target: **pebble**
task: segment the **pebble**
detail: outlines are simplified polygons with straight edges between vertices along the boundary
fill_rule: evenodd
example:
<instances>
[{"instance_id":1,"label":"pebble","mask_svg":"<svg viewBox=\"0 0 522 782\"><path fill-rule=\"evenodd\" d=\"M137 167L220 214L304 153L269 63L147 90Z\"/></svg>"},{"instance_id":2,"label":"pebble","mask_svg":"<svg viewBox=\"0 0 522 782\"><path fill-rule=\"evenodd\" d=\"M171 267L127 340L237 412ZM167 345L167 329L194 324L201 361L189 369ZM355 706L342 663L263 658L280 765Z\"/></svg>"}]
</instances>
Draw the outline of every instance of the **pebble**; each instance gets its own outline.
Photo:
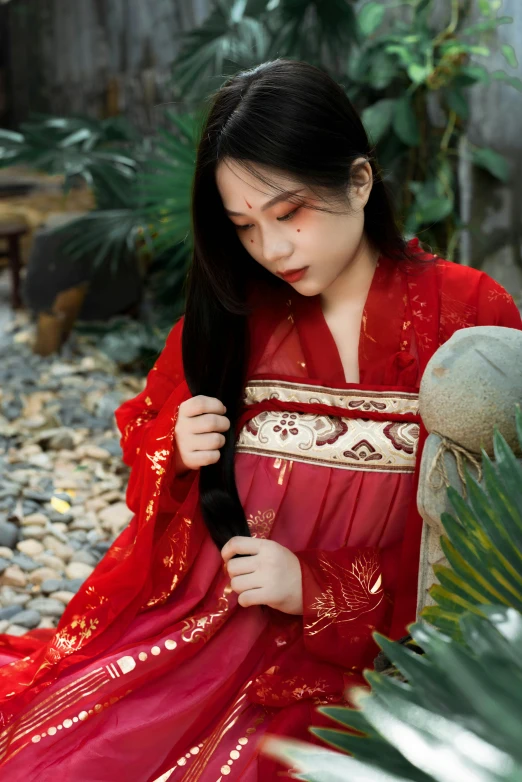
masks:
<instances>
[{"instance_id":1,"label":"pebble","mask_svg":"<svg viewBox=\"0 0 522 782\"><path fill-rule=\"evenodd\" d=\"M22 611L22 606L17 605L14 605L3 608L0 608L0 620L9 620L16 614Z\"/></svg>"},{"instance_id":2,"label":"pebble","mask_svg":"<svg viewBox=\"0 0 522 782\"><path fill-rule=\"evenodd\" d=\"M24 635L27 631L27 627L22 626L17 624L10 624L6 629L5 633L15 636L19 636Z\"/></svg>"},{"instance_id":3,"label":"pebble","mask_svg":"<svg viewBox=\"0 0 522 782\"><path fill-rule=\"evenodd\" d=\"M72 562L65 567L65 573L68 579L76 579L80 578L84 580L94 571L94 567L85 563L81 562Z\"/></svg>"},{"instance_id":4,"label":"pebble","mask_svg":"<svg viewBox=\"0 0 522 782\"><path fill-rule=\"evenodd\" d=\"M48 522L48 518L44 514L40 512L36 512L22 518L20 523L24 526L46 526Z\"/></svg>"},{"instance_id":5,"label":"pebble","mask_svg":"<svg viewBox=\"0 0 522 782\"><path fill-rule=\"evenodd\" d=\"M27 608L38 612L43 616L55 616L59 617L63 613L65 606L61 601L48 597L37 597L30 600L27 604Z\"/></svg>"},{"instance_id":6,"label":"pebble","mask_svg":"<svg viewBox=\"0 0 522 782\"><path fill-rule=\"evenodd\" d=\"M42 552L44 553L35 556L34 558L36 562L47 567L59 572L64 569L64 562L58 557L52 554L46 552Z\"/></svg>"},{"instance_id":7,"label":"pebble","mask_svg":"<svg viewBox=\"0 0 522 782\"><path fill-rule=\"evenodd\" d=\"M28 577L28 582L35 584L41 584L47 580L54 579L58 579L58 573L51 568L47 567L41 567L31 572Z\"/></svg>"},{"instance_id":8,"label":"pebble","mask_svg":"<svg viewBox=\"0 0 522 782\"><path fill-rule=\"evenodd\" d=\"M30 629L37 627L41 619L40 613L36 610L28 609L29 610L24 610L16 614L15 619L17 625Z\"/></svg>"},{"instance_id":9,"label":"pebble","mask_svg":"<svg viewBox=\"0 0 522 782\"><path fill-rule=\"evenodd\" d=\"M71 564L74 563L83 563L94 567L98 563L99 559L95 554L85 549L81 549L74 554L71 560Z\"/></svg>"},{"instance_id":10,"label":"pebble","mask_svg":"<svg viewBox=\"0 0 522 782\"><path fill-rule=\"evenodd\" d=\"M4 606L19 605L24 606L30 598L30 595L23 591L18 591L7 585L0 586L0 601Z\"/></svg>"},{"instance_id":11,"label":"pebble","mask_svg":"<svg viewBox=\"0 0 522 782\"><path fill-rule=\"evenodd\" d=\"M41 540L45 537L46 533L46 529L41 526L23 526L21 530L24 540L31 539L37 540Z\"/></svg>"},{"instance_id":12,"label":"pebble","mask_svg":"<svg viewBox=\"0 0 522 782\"><path fill-rule=\"evenodd\" d=\"M45 547L58 556L62 560L67 563L73 555L74 551L70 546L61 542L51 535L47 535L43 540Z\"/></svg>"},{"instance_id":13,"label":"pebble","mask_svg":"<svg viewBox=\"0 0 522 782\"><path fill-rule=\"evenodd\" d=\"M39 541L32 539L29 539L21 541L17 544L17 549L23 553L30 557L43 553L44 547Z\"/></svg>"},{"instance_id":14,"label":"pebble","mask_svg":"<svg viewBox=\"0 0 522 782\"><path fill-rule=\"evenodd\" d=\"M44 616L41 620L39 624L37 629L51 629L55 628L57 623L57 618Z\"/></svg>"},{"instance_id":15,"label":"pebble","mask_svg":"<svg viewBox=\"0 0 522 782\"><path fill-rule=\"evenodd\" d=\"M34 326L29 315L21 311L0 337L0 633L20 635L34 628L55 628L65 608L133 515L124 504L130 468L123 464L119 433L113 413L126 399L133 398L144 389L144 379L120 372L116 364L92 345L89 339L73 333L58 355L40 358L31 349Z\"/></svg>"},{"instance_id":16,"label":"pebble","mask_svg":"<svg viewBox=\"0 0 522 782\"><path fill-rule=\"evenodd\" d=\"M64 590L58 590L60 591L53 592L50 597L59 601L67 605L70 601L75 595L75 593L70 591Z\"/></svg>"},{"instance_id":17,"label":"pebble","mask_svg":"<svg viewBox=\"0 0 522 782\"><path fill-rule=\"evenodd\" d=\"M25 572L30 572L38 568L40 566L34 560L21 552L16 551L13 555L12 563L17 565Z\"/></svg>"},{"instance_id":18,"label":"pebble","mask_svg":"<svg viewBox=\"0 0 522 782\"><path fill-rule=\"evenodd\" d=\"M40 587L42 592L48 594L63 589L65 585L64 579L52 578L42 581Z\"/></svg>"},{"instance_id":19,"label":"pebble","mask_svg":"<svg viewBox=\"0 0 522 782\"><path fill-rule=\"evenodd\" d=\"M99 513L99 518L104 529L110 531L115 536L121 532L126 527L133 517L134 514L132 513L124 502L117 502L109 506Z\"/></svg>"},{"instance_id":20,"label":"pebble","mask_svg":"<svg viewBox=\"0 0 522 782\"><path fill-rule=\"evenodd\" d=\"M0 574L2 574L5 570L11 563L11 559L7 559L0 557Z\"/></svg>"},{"instance_id":21,"label":"pebble","mask_svg":"<svg viewBox=\"0 0 522 782\"><path fill-rule=\"evenodd\" d=\"M5 546L9 548L13 548L18 540L19 534L17 527L13 524L9 522L5 521L0 521L0 546Z\"/></svg>"},{"instance_id":22,"label":"pebble","mask_svg":"<svg viewBox=\"0 0 522 782\"><path fill-rule=\"evenodd\" d=\"M17 587L25 587L27 583L27 578L25 574L18 565L12 565L5 569L0 578L0 583L3 585Z\"/></svg>"}]
</instances>

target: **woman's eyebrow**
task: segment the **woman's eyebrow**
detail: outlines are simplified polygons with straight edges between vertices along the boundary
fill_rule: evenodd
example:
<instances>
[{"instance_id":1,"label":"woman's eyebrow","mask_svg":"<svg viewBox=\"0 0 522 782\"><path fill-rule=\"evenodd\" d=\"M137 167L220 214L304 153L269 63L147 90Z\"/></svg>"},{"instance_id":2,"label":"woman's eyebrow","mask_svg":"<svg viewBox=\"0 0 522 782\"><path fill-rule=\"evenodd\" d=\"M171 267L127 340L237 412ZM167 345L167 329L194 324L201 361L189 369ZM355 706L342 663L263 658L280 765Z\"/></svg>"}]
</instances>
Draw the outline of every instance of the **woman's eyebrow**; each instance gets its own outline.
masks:
<instances>
[{"instance_id":1,"label":"woman's eyebrow","mask_svg":"<svg viewBox=\"0 0 522 782\"><path fill-rule=\"evenodd\" d=\"M304 188L292 191L286 191L276 196L270 200L261 207L261 211L265 211L279 202L285 200L290 196L294 195L302 191ZM226 214L234 216L248 216L243 213L232 211L225 208Z\"/></svg>"}]
</instances>

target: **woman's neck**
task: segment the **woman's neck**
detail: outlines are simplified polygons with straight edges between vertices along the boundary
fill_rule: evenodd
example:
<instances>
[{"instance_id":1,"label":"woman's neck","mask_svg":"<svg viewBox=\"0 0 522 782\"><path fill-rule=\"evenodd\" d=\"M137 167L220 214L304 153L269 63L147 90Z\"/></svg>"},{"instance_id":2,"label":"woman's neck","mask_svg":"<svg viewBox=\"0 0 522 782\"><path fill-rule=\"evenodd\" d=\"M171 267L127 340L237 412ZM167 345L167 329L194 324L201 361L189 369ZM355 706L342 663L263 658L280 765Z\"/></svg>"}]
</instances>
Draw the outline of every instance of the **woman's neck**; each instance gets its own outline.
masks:
<instances>
[{"instance_id":1,"label":"woman's neck","mask_svg":"<svg viewBox=\"0 0 522 782\"><path fill-rule=\"evenodd\" d=\"M365 301L370 287L380 254L378 250L374 249L363 237L354 257L332 284L320 295L322 308L324 313L333 312L347 305L352 306L359 301Z\"/></svg>"}]
</instances>

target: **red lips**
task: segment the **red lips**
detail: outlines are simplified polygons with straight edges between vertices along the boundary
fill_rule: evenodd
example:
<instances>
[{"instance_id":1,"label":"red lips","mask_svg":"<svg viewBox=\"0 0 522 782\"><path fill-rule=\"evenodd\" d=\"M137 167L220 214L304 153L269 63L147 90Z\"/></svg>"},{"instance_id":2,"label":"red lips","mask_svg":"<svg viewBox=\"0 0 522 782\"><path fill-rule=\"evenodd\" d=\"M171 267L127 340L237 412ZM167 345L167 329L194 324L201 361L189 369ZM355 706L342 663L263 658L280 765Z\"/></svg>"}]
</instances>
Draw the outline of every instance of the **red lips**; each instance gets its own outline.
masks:
<instances>
[{"instance_id":1,"label":"red lips","mask_svg":"<svg viewBox=\"0 0 522 782\"><path fill-rule=\"evenodd\" d=\"M300 269L292 270L282 273L277 273L281 278L290 283L294 283L302 279L306 273L309 267L304 267Z\"/></svg>"}]
</instances>

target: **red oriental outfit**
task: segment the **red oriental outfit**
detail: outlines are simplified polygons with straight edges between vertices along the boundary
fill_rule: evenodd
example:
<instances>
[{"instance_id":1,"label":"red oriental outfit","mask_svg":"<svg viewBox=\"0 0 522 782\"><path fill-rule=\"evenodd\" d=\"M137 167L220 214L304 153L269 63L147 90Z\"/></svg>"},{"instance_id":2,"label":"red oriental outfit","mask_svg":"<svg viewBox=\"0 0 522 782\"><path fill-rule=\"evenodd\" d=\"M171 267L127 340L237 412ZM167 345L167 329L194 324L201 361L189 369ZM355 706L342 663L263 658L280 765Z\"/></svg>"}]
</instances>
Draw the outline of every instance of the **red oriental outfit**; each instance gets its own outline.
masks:
<instances>
[{"instance_id":1,"label":"red oriental outfit","mask_svg":"<svg viewBox=\"0 0 522 782\"><path fill-rule=\"evenodd\" d=\"M241 607L199 511L197 470L180 479L174 476L174 430L179 404L190 396L183 374L180 342L183 320L172 329L162 354L148 376L145 391L116 410L125 462L132 467L126 499L135 516L65 610L57 631L33 631L20 638L0 636L0 773L2 782L59 780L153 782L266 781L276 779L283 768L259 752L259 741L266 732L322 743L307 731L308 725L332 724L314 710L318 704L342 703L347 686L363 683L362 669L371 667L377 648L370 634L375 630L398 639L415 616L421 524L415 501L419 458L426 433L417 414L419 381L429 357L458 329L481 324L522 328L519 312L503 288L481 272L440 260L407 268L380 256L363 313L359 350L360 383L346 383L338 350L323 315L319 297L304 298L289 288L259 300L250 321L252 349L242 415L237 428L236 472L238 489L252 535L277 541L298 555L302 572L304 616L288 615L264 606ZM416 240L411 240L421 259L424 255Z\"/></svg>"}]
</instances>

